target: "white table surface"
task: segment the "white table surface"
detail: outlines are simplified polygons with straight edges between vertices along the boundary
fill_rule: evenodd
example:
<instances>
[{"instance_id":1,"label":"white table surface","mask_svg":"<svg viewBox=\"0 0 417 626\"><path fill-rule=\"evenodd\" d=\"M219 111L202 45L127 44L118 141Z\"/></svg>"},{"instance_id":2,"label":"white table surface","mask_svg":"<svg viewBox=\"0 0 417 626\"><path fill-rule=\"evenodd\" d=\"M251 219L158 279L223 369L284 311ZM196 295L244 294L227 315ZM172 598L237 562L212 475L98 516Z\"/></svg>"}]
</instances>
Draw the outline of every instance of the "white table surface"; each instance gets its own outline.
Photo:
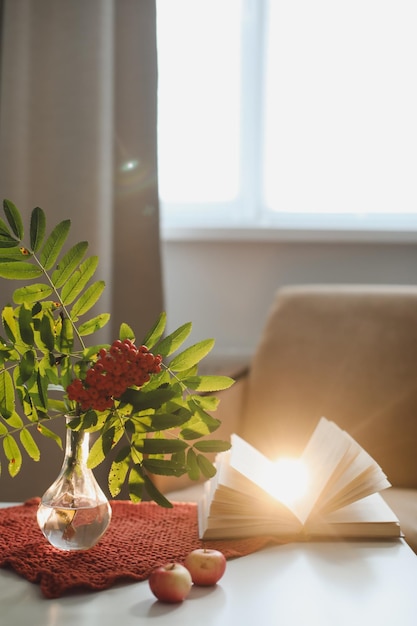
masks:
<instances>
[{"instance_id":1,"label":"white table surface","mask_svg":"<svg viewBox=\"0 0 417 626\"><path fill-rule=\"evenodd\" d=\"M141 624L191 626L346 626L417 626L417 557L402 539L388 542L330 542L296 543L268 548L248 556L228 561L226 572L216 587L207 588L194 587L184 603L170 605L158 602L152 594L147 582L121 584L105 591L80 593L52 600L43 598L38 585L30 583L10 569L0 569L0 626L131 626Z\"/></svg>"}]
</instances>

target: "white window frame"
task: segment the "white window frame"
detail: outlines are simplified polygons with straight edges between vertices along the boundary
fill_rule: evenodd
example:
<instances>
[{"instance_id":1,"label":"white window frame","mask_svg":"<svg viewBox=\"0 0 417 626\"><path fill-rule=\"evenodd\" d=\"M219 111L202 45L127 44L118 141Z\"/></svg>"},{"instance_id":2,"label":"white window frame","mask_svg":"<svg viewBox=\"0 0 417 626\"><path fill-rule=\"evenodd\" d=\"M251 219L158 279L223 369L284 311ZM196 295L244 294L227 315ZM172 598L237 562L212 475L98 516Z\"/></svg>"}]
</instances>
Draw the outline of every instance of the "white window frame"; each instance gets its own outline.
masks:
<instances>
[{"instance_id":1,"label":"white window frame","mask_svg":"<svg viewBox=\"0 0 417 626\"><path fill-rule=\"evenodd\" d=\"M245 70L242 74L242 90L241 129L242 147L240 155L241 183L240 196L232 203L219 203L207 205L207 212L201 204L198 211L193 211L193 205L185 206L171 204L169 212L165 211L161 200L161 238L166 241L214 241L218 240L237 241L277 241L281 240L308 241L351 241L412 242L417 241L417 206L415 214L371 214L367 215L341 214L274 213L263 209L260 205L260 193L262 162L261 130L262 118L262 100L264 40L264 31L268 0L244 0L245 10L251 18L242 24L242 62Z\"/></svg>"}]
</instances>

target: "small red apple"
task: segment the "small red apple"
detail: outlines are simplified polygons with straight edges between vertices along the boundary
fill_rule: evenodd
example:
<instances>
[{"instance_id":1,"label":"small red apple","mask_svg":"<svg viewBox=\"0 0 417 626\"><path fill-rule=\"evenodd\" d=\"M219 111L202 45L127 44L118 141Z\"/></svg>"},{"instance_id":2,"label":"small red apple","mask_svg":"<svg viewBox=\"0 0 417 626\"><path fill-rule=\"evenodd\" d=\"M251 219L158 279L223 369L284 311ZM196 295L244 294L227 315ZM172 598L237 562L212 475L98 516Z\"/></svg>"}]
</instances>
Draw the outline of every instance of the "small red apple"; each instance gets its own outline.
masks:
<instances>
[{"instance_id":1,"label":"small red apple","mask_svg":"<svg viewBox=\"0 0 417 626\"><path fill-rule=\"evenodd\" d=\"M152 592L159 601L172 603L181 602L186 598L190 591L192 586L192 579L189 571L182 565L178 563L168 563L153 569L149 577L149 585Z\"/></svg>"},{"instance_id":2,"label":"small red apple","mask_svg":"<svg viewBox=\"0 0 417 626\"><path fill-rule=\"evenodd\" d=\"M225 572L226 566L226 559L223 553L214 549L199 548L192 551L185 559L184 564L190 573L194 584L201 586L208 586L215 585Z\"/></svg>"}]
</instances>

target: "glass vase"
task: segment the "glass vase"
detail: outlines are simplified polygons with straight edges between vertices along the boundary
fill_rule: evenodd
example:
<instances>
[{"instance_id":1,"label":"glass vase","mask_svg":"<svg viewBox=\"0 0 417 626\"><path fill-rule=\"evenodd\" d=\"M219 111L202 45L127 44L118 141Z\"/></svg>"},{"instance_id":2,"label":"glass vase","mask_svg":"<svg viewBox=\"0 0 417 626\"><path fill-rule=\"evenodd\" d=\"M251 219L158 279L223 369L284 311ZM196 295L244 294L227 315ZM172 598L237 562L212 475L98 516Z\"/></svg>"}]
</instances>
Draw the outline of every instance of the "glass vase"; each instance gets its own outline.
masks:
<instances>
[{"instance_id":1,"label":"glass vase","mask_svg":"<svg viewBox=\"0 0 417 626\"><path fill-rule=\"evenodd\" d=\"M69 551L74 550L85 550L94 546L104 534L109 525L111 518L111 507L107 498L99 486L93 474L92 470L87 467L87 460L89 452L89 433L81 430L73 430L67 426L72 418L66 417L67 425L65 454L61 470L57 478L43 495L37 511L37 522L47 540L56 548Z\"/></svg>"}]
</instances>

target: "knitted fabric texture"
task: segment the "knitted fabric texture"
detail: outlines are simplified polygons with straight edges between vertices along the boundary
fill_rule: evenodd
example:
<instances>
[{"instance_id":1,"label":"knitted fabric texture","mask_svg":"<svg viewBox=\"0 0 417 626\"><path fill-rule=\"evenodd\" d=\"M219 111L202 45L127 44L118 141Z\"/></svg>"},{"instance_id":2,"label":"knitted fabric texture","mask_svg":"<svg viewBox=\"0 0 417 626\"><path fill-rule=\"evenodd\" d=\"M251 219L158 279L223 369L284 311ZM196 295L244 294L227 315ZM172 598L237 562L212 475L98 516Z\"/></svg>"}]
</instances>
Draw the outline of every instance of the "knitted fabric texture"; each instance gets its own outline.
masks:
<instances>
[{"instance_id":1,"label":"knitted fabric texture","mask_svg":"<svg viewBox=\"0 0 417 626\"><path fill-rule=\"evenodd\" d=\"M221 550L228 559L245 555L260 549L272 542L277 543L276 538L266 536L246 539L202 542L198 536L197 507L196 503L175 503L171 509L163 508L152 502L134 504L129 501L112 501L112 520L109 528L98 544L89 550L66 552L55 549L47 542L37 524L36 515L39 499L34 498L21 505L0 509L0 567L11 567L21 576L34 583L38 583L45 598L56 598L69 591L85 589L90 590L103 590L120 581L139 581L147 579L152 569L158 565L168 562L183 562L188 553L194 549L203 547Z\"/></svg>"}]
</instances>

